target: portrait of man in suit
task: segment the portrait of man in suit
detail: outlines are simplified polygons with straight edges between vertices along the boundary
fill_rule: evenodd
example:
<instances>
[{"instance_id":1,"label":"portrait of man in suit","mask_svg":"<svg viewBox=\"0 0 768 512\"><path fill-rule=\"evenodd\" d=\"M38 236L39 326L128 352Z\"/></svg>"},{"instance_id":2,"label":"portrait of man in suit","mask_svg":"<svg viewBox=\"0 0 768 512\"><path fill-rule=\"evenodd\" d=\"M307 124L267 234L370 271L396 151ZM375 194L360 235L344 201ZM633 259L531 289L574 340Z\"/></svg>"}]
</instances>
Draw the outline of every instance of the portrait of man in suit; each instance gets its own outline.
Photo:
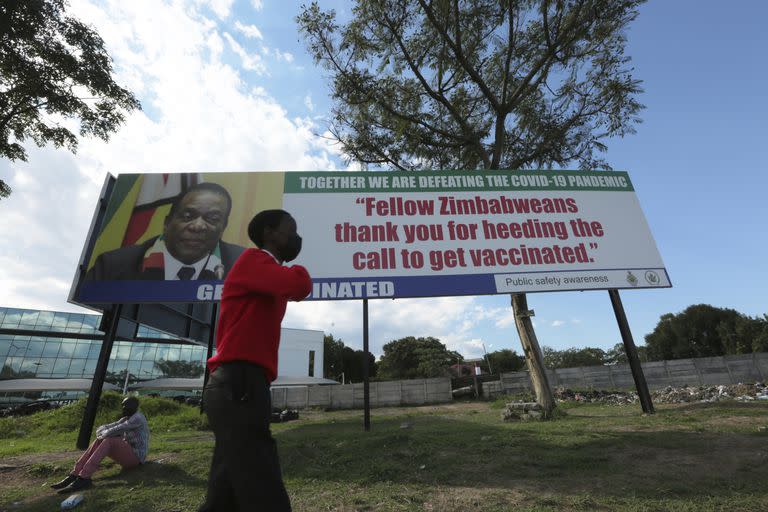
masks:
<instances>
[{"instance_id":1,"label":"portrait of man in suit","mask_svg":"<svg viewBox=\"0 0 768 512\"><path fill-rule=\"evenodd\" d=\"M222 280L245 248L220 240L227 225L232 206L231 196L224 187L215 183L203 182L190 187L175 199L168 214L163 221L163 231L161 235L151 238L140 244L119 248L99 255L84 280Z\"/></svg>"}]
</instances>

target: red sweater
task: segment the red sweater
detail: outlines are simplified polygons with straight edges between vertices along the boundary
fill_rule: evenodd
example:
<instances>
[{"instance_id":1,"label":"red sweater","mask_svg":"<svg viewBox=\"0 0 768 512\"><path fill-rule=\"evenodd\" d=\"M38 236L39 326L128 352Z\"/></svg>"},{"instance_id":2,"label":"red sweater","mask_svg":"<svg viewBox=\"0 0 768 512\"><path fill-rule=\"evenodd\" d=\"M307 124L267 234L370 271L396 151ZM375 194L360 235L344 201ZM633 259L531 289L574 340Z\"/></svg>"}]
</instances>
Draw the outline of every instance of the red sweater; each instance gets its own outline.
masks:
<instances>
[{"instance_id":1,"label":"red sweater","mask_svg":"<svg viewBox=\"0 0 768 512\"><path fill-rule=\"evenodd\" d=\"M216 354L208 360L208 368L213 372L221 363L233 361L245 361L254 363L264 368L269 382L273 381L277 375L281 322L284 316L288 300L299 301L311 293L311 279L306 269L298 265L283 267L268 253L259 249L247 249L236 261L225 280L222 294L216 340Z\"/></svg>"}]
</instances>

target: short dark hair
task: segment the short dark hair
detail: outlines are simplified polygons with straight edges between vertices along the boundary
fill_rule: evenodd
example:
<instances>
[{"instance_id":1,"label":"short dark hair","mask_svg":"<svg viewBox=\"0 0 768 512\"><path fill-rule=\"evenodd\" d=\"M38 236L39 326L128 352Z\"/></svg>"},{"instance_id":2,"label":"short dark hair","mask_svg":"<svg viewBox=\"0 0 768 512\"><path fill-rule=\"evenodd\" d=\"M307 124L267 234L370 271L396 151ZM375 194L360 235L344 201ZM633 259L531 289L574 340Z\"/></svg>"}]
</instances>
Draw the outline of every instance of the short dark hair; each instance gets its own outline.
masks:
<instances>
[{"instance_id":1,"label":"short dark hair","mask_svg":"<svg viewBox=\"0 0 768 512\"><path fill-rule=\"evenodd\" d=\"M289 212L279 209L272 209L270 210L264 210L256 214L249 223L248 228L248 235L252 242L258 247L262 247L264 242L263 237L265 228L276 229L285 217L291 217Z\"/></svg>"},{"instance_id":2,"label":"short dark hair","mask_svg":"<svg viewBox=\"0 0 768 512\"><path fill-rule=\"evenodd\" d=\"M177 196L174 200L168 215L172 217L178 210L180 204L185 196L193 192L204 191L208 191L222 195L227 200L227 218L232 210L232 200L230 195L224 187L216 183L208 182L203 182L191 186L185 191Z\"/></svg>"},{"instance_id":3,"label":"short dark hair","mask_svg":"<svg viewBox=\"0 0 768 512\"><path fill-rule=\"evenodd\" d=\"M125 398L124 398L120 404L124 406L133 409L138 409L139 403L139 399L134 396L130 396Z\"/></svg>"}]
</instances>

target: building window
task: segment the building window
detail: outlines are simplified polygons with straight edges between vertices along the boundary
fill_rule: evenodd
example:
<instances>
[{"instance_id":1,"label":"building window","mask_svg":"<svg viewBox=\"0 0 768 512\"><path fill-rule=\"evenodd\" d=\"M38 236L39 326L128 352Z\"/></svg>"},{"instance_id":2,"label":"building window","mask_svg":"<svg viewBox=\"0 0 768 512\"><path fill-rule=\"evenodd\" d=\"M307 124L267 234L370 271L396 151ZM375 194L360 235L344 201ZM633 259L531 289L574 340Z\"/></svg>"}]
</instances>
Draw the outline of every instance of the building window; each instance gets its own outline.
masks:
<instances>
[{"instance_id":1,"label":"building window","mask_svg":"<svg viewBox=\"0 0 768 512\"><path fill-rule=\"evenodd\" d=\"M310 349L309 354L308 376L313 377L314 377L315 359L315 351Z\"/></svg>"}]
</instances>

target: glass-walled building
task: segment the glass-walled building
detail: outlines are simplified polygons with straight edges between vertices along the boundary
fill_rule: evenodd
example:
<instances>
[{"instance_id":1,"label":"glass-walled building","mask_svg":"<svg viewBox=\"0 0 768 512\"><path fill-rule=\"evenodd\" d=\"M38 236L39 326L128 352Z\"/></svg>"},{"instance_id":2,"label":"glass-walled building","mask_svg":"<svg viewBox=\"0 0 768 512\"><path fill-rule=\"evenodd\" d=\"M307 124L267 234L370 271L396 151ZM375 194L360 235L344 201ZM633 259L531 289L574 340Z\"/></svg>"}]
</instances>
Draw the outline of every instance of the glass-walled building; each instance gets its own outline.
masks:
<instances>
[{"instance_id":1,"label":"glass-walled building","mask_svg":"<svg viewBox=\"0 0 768 512\"><path fill-rule=\"evenodd\" d=\"M37 331L46 334L38 336L32 335L0 334L0 379L23 378L93 378L102 340L85 340L59 337L54 333L77 333L104 336L98 329L102 315L45 311L0 307L0 329L19 329ZM192 377L203 375L206 347L172 343L173 337L145 326L139 326L137 337L142 338L169 339L168 343L114 341L106 379L113 382L129 374L130 381L153 379L166 376Z\"/></svg>"}]
</instances>

